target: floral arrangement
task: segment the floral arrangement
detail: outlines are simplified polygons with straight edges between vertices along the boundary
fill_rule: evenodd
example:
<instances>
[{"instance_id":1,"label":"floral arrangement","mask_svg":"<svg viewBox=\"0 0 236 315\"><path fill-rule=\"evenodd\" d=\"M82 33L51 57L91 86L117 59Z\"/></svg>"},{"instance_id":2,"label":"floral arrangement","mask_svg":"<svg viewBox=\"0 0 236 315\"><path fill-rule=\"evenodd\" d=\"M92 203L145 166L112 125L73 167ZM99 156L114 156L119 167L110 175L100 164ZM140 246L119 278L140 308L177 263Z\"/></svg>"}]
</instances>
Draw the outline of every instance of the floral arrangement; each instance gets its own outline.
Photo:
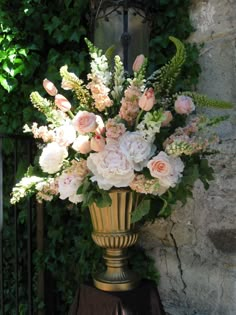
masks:
<instances>
[{"instance_id":1,"label":"floral arrangement","mask_svg":"<svg viewBox=\"0 0 236 315\"><path fill-rule=\"evenodd\" d=\"M34 107L45 115L47 124L41 127L35 122L30 126L25 124L23 132L31 132L34 138L39 140L39 152L38 163L30 167L25 175L13 188L11 203L15 204L25 197L35 194L38 201L50 201L55 197L75 204L80 203L86 207L95 201L101 208L111 203L109 193L111 189L127 188L140 195L140 202L133 215L133 220L137 221L148 216L166 216L171 212L171 207L178 200L184 202L191 193L194 182L199 178L208 188L208 181L212 179L212 170L209 166L205 157L209 152L209 146L217 141L217 137L209 131L209 127L223 120L225 117L207 118L196 114L197 106L213 106L223 108L232 107L229 103L211 99L193 92L177 92L175 88L176 79L186 58L184 43L173 37L169 37L176 47L176 55L165 65L146 78L147 60L142 54L134 60L132 77L126 74L120 56L115 56L112 64L110 49L104 54L87 39L85 39L91 56L91 71L87 76L87 83L83 82L76 74L69 72L66 65L59 70L62 78L61 88L74 96L70 102L48 78L43 81L43 86L49 96L45 98L37 92L31 93L30 98Z\"/></svg>"}]
</instances>

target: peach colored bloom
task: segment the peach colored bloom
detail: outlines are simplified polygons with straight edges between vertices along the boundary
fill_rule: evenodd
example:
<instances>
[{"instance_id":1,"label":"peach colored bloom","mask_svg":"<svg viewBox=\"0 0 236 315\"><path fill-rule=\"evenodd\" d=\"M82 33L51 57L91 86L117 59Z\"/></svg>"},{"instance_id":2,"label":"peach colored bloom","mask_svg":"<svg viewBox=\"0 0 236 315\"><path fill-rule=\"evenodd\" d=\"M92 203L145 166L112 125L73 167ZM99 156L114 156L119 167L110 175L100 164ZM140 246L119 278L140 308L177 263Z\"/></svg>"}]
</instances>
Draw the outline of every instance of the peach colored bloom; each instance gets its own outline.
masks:
<instances>
[{"instance_id":1,"label":"peach colored bloom","mask_svg":"<svg viewBox=\"0 0 236 315\"><path fill-rule=\"evenodd\" d=\"M133 67L132 68L134 72L138 72L141 68L144 62L145 58L143 54L141 54L137 56L133 64Z\"/></svg>"},{"instance_id":2,"label":"peach colored bloom","mask_svg":"<svg viewBox=\"0 0 236 315\"><path fill-rule=\"evenodd\" d=\"M71 108L71 104L63 95L59 94L58 93L55 97L55 103L56 105L61 111L66 112L70 110Z\"/></svg>"},{"instance_id":3,"label":"peach colored bloom","mask_svg":"<svg viewBox=\"0 0 236 315\"><path fill-rule=\"evenodd\" d=\"M98 152L102 151L104 149L105 145L105 139L100 135L99 134L95 135L92 139L91 137L91 150Z\"/></svg>"},{"instance_id":4,"label":"peach colored bloom","mask_svg":"<svg viewBox=\"0 0 236 315\"><path fill-rule=\"evenodd\" d=\"M139 106L142 110L146 111L150 111L153 107L156 102L155 95L153 88L147 88L149 89L145 89L144 93L142 95L139 100Z\"/></svg>"},{"instance_id":5,"label":"peach colored bloom","mask_svg":"<svg viewBox=\"0 0 236 315\"><path fill-rule=\"evenodd\" d=\"M128 87L125 92L125 97L122 98L121 102L121 106L119 114L120 117L125 120L131 125L134 123L137 116L139 112L139 108L138 101L141 94L140 90L136 87L136 86L132 85Z\"/></svg>"},{"instance_id":6,"label":"peach colored bloom","mask_svg":"<svg viewBox=\"0 0 236 315\"><path fill-rule=\"evenodd\" d=\"M118 123L113 119L109 118L106 124L106 137L108 138L117 139L125 133L126 129L125 125L122 123Z\"/></svg>"},{"instance_id":7,"label":"peach colored bloom","mask_svg":"<svg viewBox=\"0 0 236 315\"><path fill-rule=\"evenodd\" d=\"M187 114L187 115L191 113L191 112L195 110L195 106L191 98L187 96L181 95L182 96L178 96L177 100L176 100L174 105L175 109L178 114Z\"/></svg>"},{"instance_id":8,"label":"peach colored bloom","mask_svg":"<svg viewBox=\"0 0 236 315\"><path fill-rule=\"evenodd\" d=\"M46 91L49 95L54 96L58 93L58 91L54 84L50 81L48 79L44 79L43 82L43 86Z\"/></svg>"},{"instance_id":9,"label":"peach colored bloom","mask_svg":"<svg viewBox=\"0 0 236 315\"><path fill-rule=\"evenodd\" d=\"M165 193L168 188L169 187L161 186L158 179L148 179L142 174L135 174L135 178L134 179L129 186L130 186L131 189L139 193L148 194L159 195L159 196Z\"/></svg>"},{"instance_id":10,"label":"peach colored bloom","mask_svg":"<svg viewBox=\"0 0 236 315\"><path fill-rule=\"evenodd\" d=\"M85 135L79 135L75 140L72 146L72 148L76 151L81 153L82 154L86 154L90 152L91 150L91 146L89 138L89 136Z\"/></svg>"},{"instance_id":11,"label":"peach colored bloom","mask_svg":"<svg viewBox=\"0 0 236 315\"><path fill-rule=\"evenodd\" d=\"M95 107L101 112L105 110L105 108L110 107L113 105L113 101L110 98L108 94L110 91L110 90L101 80L101 79L95 76L90 75L88 79L92 79L92 81L88 83L87 88L91 90L93 98L95 102Z\"/></svg>"},{"instance_id":12,"label":"peach colored bloom","mask_svg":"<svg viewBox=\"0 0 236 315\"><path fill-rule=\"evenodd\" d=\"M166 120L162 121L161 126L163 127L168 126L171 121L173 120L173 116L171 112L170 111L166 111L164 112L165 118L165 119Z\"/></svg>"},{"instance_id":13,"label":"peach colored bloom","mask_svg":"<svg viewBox=\"0 0 236 315\"><path fill-rule=\"evenodd\" d=\"M72 122L76 130L81 134L83 134L95 131L97 127L97 123L96 118L97 120L96 114L85 111L79 111L73 119L73 121Z\"/></svg>"}]
</instances>

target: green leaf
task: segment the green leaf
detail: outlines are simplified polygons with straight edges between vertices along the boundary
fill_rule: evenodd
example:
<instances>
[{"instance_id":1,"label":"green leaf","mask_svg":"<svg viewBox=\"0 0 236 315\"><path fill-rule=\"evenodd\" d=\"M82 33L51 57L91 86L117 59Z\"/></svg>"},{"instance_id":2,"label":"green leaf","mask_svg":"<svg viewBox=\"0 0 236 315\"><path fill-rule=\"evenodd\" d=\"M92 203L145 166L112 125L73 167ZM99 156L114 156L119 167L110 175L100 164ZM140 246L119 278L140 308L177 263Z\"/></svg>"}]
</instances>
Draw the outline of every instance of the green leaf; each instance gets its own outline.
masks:
<instances>
[{"instance_id":1,"label":"green leaf","mask_svg":"<svg viewBox=\"0 0 236 315\"><path fill-rule=\"evenodd\" d=\"M98 207L103 208L103 207L107 207L111 206L112 202L111 197L110 197L108 192L103 190L98 191L100 192L100 196L95 199L95 201Z\"/></svg>"},{"instance_id":2,"label":"green leaf","mask_svg":"<svg viewBox=\"0 0 236 315\"><path fill-rule=\"evenodd\" d=\"M143 199L139 204L135 210L133 212L131 216L131 221L134 223L140 221L143 217L144 216L148 214L150 210L150 200L148 199Z\"/></svg>"}]
</instances>

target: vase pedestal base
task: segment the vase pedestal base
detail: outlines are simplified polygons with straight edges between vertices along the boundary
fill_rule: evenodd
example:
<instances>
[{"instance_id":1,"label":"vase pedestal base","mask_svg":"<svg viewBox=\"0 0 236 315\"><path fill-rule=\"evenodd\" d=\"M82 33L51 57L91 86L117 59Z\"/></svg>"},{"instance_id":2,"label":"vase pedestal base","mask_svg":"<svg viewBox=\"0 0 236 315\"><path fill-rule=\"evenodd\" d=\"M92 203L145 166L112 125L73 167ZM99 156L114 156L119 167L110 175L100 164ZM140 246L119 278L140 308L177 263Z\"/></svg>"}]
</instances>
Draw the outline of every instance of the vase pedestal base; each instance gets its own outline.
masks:
<instances>
[{"instance_id":1,"label":"vase pedestal base","mask_svg":"<svg viewBox=\"0 0 236 315\"><path fill-rule=\"evenodd\" d=\"M127 291L131 290L135 288L139 285L140 281L140 279L137 274L131 271L128 271L126 276L124 272L123 277L123 279L112 279L110 278L106 280L107 276L106 272L98 274L93 277L93 280L95 287L101 290L106 291ZM124 278L128 278L126 279L124 279Z\"/></svg>"},{"instance_id":2,"label":"vase pedestal base","mask_svg":"<svg viewBox=\"0 0 236 315\"><path fill-rule=\"evenodd\" d=\"M106 249L103 257L105 260L107 268L104 272L99 273L94 276L93 279L95 287L101 290L106 291L126 291L131 290L138 286L140 281L140 277L133 271L128 268L128 257L126 249Z\"/></svg>"}]
</instances>

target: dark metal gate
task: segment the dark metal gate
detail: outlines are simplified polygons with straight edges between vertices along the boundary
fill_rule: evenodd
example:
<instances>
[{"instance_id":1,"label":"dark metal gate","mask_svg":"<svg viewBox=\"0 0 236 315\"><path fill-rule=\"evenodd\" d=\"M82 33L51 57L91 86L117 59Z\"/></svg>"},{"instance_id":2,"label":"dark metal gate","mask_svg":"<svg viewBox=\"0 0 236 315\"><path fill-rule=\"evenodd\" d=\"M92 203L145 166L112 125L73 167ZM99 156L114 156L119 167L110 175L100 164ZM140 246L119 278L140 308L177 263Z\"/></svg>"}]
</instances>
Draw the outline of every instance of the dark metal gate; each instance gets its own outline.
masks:
<instances>
[{"instance_id":1,"label":"dark metal gate","mask_svg":"<svg viewBox=\"0 0 236 315\"><path fill-rule=\"evenodd\" d=\"M34 229L34 223L32 219L33 213L33 206L30 200L19 206L10 206L10 193L19 173L19 167L23 170L25 166L31 162L32 141L29 137L14 135L0 135L0 315L17 315L34 314L33 301L33 285L32 254L33 239L32 234L32 229Z\"/></svg>"}]
</instances>

